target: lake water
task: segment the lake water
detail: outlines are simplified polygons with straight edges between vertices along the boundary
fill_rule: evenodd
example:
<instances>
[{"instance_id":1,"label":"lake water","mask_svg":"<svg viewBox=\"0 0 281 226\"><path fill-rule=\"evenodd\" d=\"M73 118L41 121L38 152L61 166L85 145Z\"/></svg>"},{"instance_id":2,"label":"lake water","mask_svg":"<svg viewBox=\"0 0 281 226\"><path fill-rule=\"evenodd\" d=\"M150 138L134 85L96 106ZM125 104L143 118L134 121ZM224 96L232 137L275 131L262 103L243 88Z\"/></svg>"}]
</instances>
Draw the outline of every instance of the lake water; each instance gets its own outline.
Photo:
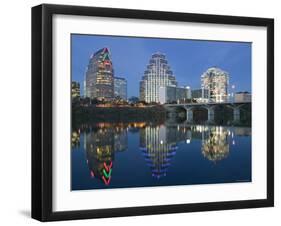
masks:
<instances>
[{"instance_id":1,"label":"lake water","mask_svg":"<svg viewBox=\"0 0 281 226\"><path fill-rule=\"evenodd\" d=\"M71 169L72 179L71 184L72 190L99 189L153 186L188 185L197 184L251 182L251 128L243 127L232 127L168 123L160 124L141 122L135 123L106 123L84 124L72 131Z\"/></svg>"}]
</instances>

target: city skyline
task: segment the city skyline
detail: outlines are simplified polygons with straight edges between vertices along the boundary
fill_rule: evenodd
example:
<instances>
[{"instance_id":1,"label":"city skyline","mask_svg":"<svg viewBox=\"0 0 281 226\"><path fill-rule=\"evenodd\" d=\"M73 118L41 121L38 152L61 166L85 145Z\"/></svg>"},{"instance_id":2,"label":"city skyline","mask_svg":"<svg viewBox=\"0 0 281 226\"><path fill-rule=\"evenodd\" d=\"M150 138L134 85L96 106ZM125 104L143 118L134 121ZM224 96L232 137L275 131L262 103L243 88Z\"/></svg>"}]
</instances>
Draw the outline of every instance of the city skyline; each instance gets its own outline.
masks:
<instances>
[{"instance_id":1,"label":"city skyline","mask_svg":"<svg viewBox=\"0 0 281 226\"><path fill-rule=\"evenodd\" d=\"M109 48L111 53L114 72L114 76L119 77L120 75L127 80L128 93L127 97L135 96L139 97L139 83L146 68L149 60L154 52L160 52L165 54L172 70L178 82L179 86L189 86L193 89L198 89L201 85L200 76L210 67L217 66L229 72L230 76L229 85L235 85L235 92L242 91L246 91L251 92L251 43L228 42L189 40L185 40L146 38L140 38L109 36L83 35L72 35L72 80L79 82L81 86L85 78L86 68L93 53L104 47ZM80 93L83 94L83 88Z\"/></svg>"},{"instance_id":2,"label":"city skyline","mask_svg":"<svg viewBox=\"0 0 281 226\"><path fill-rule=\"evenodd\" d=\"M71 164L72 190L165 186L221 183L252 182L251 160L252 141L251 134L252 117L251 68L251 43L169 39L87 35L71 35L72 105Z\"/></svg>"}]
</instances>

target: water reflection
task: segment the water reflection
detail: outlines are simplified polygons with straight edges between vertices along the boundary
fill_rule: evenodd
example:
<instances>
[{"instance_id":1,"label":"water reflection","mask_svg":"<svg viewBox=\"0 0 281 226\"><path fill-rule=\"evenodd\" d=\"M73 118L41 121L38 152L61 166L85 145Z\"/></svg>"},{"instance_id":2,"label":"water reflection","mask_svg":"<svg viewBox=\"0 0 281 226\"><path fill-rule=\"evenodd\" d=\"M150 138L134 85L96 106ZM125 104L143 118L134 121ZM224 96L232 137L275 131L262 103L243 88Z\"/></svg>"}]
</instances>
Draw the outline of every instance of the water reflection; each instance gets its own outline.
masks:
<instances>
[{"instance_id":1,"label":"water reflection","mask_svg":"<svg viewBox=\"0 0 281 226\"><path fill-rule=\"evenodd\" d=\"M169 165L170 167L172 157L176 154L176 150L178 149L177 143L187 139L190 140L191 136L190 128L181 127L177 126L168 126L161 125L159 126L148 126L144 128L140 131L140 148L142 151L148 166L151 168L152 176L158 179L166 175Z\"/></svg>"},{"instance_id":2,"label":"water reflection","mask_svg":"<svg viewBox=\"0 0 281 226\"><path fill-rule=\"evenodd\" d=\"M149 167L152 178L158 180L167 176L168 170L172 164L178 164L173 162L173 158L176 154L180 146L185 147L180 150L188 152L195 149L192 145L199 145L200 148L195 150L200 153L202 158L210 161L216 163L229 157L231 151L230 147L236 144L235 139L239 136L251 136L251 129L247 128L199 125L177 124L162 124L158 125L149 123L142 122L140 123L99 123L92 125L85 124L80 126L79 129L73 130L71 139L73 150L80 146L80 140L83 136L83 147L79 148L85 152L86 161L90 176L93 180L97 179L106 186L110 185L112 177L114 176L114 166L121 163L115 160L115 156L119 152L129 152L136 151L143 155L146 163L143 167ZM128 151L128 134L136 134L139 142L137 150L132 150ZM131 161L131 157L128 153L127 161ZM145 170L143 168L137 170Z\"/></svg>"},{"instance_id":3,"label":"water reflection","mask_svg":"<svg viewBox=\"0 0 281 226\"><path fill-rule=\"evenodd\" d=\"M219 126L215 127L211 127L206 130L202 130L202 148L201 148L203 156L207 158L207 159L211 161L216 162L225 158L229 155L229 145L228 136L231 132L227 128Z\"/></svg>"},{"instance_id":4,"label":"water reflection","mask_svg":"<svg viewBox=\"0 0 281 226\"><path fill-rule=\"evenodd\" d=\"M77 130L73 130L71 136L71 144L72 148L75 147L79 147L80 145L80 131L79 129Z\"/></svg>"},{"instance_id":5,"label":"water reflection","mask_svg":"<svg viewBox=\"0 0 281 226\"><path fill-rule=\"evenodd\" d=\"M98 178L103 181L106 186L110 184L113 167L113 163L115 155L115 152L125 151L127 148L127 132L126 128L122 124L114 126L110 124L106 123L100 123L94 127L88 128L91 132L84 135L84 139L85 139L84 143L86 152L87 162L90 172L92 177Z\"/></svg>"}]
</instances>

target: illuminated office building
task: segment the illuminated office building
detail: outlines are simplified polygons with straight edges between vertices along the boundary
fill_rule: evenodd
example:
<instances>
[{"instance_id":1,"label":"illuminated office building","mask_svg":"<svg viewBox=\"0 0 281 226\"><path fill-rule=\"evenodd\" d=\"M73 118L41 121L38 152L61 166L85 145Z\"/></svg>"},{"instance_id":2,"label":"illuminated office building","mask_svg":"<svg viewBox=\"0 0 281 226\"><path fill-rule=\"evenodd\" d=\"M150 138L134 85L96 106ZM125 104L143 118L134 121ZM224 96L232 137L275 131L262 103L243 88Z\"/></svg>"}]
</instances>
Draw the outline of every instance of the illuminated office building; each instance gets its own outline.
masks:
<instances>
[{"instance_id":1,"label":"illuminated office building","mask_svg":"<svg viewBox=\"0 0 281 226\"><path fill-rule=\"evenodd\" d=\"M80 84L78 82L72 81L71 86L71 93L72 99L75 98L79 98L80 96Z\"/></svg>"},{"instance_id":2,"label":"illuminated office building","mask_svg":"<svg viewBox=\"0 0 281 226\"><path fill-rule=\"evenodd\" d=\"M110 53L108 48L104 48L99 50L91 56L86 72L85 85L86 96L91 98L95 98L101 100L112 100L114 96L114 72L112 63Z\"/></svg>"},{"instance_id":3,"label":"illuminated office building","mask_svg":"<svg viewBox=\"0 0 281 226\"><path fill-rule=\"evenodd\" d=\"M114 97L118 97L124 100L127 100L127 80L124 78L118 77L114 77Z\"/></svg>"},{"instance_id":4,"label":"illuminated office building","mask_svg":"<svg viewBox=\"0 0 281 226\"><path fill-rule=\"evenodd\" d=\"M160 102L159 97L159 88L161 87L172 86L177 86L177 83L172 71L169 66L165 55L161 53L156 53L152 55L151 59L150 59L141 81L140 82L140 99L148 103L155 102L157 103Z\"/></svg>"},{"instance_id":5,"label":"illuminated office building","mask_svg":"<svg viewBox=\"0 0 281 226\"><path fill-rule=\"evenodd\" d=\"M229 77L228 73L216 67L211 67L213 68L210 68L205 72L201 75L201 82L202 96L206 96L208 100L208 101L215 102L223 102L227 101L228 91ZM206 95L205 91L206 92L208 93Z\"/></svg>"}]
</instances>

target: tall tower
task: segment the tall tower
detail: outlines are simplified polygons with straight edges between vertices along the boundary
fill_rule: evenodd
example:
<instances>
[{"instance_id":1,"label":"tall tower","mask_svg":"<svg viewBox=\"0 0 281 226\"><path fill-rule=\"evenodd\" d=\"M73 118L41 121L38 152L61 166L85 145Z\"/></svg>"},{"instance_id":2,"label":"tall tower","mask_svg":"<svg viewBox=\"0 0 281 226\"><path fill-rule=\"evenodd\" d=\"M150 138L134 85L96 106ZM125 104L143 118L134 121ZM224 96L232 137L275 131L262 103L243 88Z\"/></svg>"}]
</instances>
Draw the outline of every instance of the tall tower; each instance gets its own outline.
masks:
<instances>
[{"instance_id":1,"label":"tall tower","mask_svg":"<svg viewBox=\"0 0 281 226\"><path fill-rule=\"evenodd\" d=\"M108 48L104 48L99 50L91 56L86 73L86 77L85 81L86 85L85 84L86 90L86 96L92 98L96 98L100 100L111 100L114 96L114 72L112 63L110 53Z\"/></svg>"},{"instance_id":2,"label":"tall tower","mask_svg":"<svg viewBox=\"0 0 281 226\"><path fill-rule=\"evenodd\" d=\"M205 72L201 75L201 81L202 97L206 97L209 101L216 102L223 102L227 101L229 79L229 77L228 73L219 68L215 67L211 67Z\"/></svg>"},{"instance_id":3,"label":"tall tower","mask_svg":"<svg viewBox=\"0 0 281 226\"><path fill-rule=\"evenodd\" d=\"M159 87L173 86L177 87L177 83L175 77L172 72L164 54L160 53L156 53L152 55L151 59L150 59L141 81L140 82L140 98L141 100L149 103L152 102L159 102Z\"/></svg>"}]
</instances>

